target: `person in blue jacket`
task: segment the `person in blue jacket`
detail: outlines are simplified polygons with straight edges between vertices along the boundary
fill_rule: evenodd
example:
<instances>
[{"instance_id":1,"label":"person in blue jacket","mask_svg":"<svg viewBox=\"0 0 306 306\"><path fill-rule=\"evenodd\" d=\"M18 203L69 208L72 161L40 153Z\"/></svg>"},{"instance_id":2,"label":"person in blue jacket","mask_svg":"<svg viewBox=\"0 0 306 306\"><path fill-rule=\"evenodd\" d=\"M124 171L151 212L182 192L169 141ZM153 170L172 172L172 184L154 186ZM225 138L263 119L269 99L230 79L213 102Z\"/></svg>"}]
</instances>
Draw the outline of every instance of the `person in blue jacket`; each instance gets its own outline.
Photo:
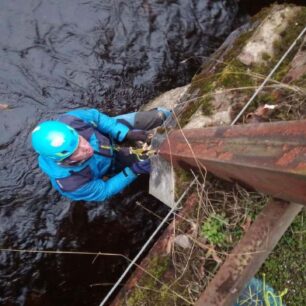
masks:
<instances>
[{"instance_id":1,"label":"person in blue jacket","mask_svg":"<svg viewBox=\"0 0 306 306\"><path fill-rule=\"evenodd\" d=\"M128 148L121 145L126 141L146 141L148 135L147 131L161 125L171 113L168 109L158 108L144 112L136 112L114 117L110 117L94 109L79 109L68 112L51 121L46 121L38 124L32 132L32 145L35 151L39 154L38 161L41 170L48 175L53 186L57 190L63 195L73 200L98 201L106 200L121 191L141 174L148 174L150 170L150 160L131 153Z\"/></svg>"}]
</instances>

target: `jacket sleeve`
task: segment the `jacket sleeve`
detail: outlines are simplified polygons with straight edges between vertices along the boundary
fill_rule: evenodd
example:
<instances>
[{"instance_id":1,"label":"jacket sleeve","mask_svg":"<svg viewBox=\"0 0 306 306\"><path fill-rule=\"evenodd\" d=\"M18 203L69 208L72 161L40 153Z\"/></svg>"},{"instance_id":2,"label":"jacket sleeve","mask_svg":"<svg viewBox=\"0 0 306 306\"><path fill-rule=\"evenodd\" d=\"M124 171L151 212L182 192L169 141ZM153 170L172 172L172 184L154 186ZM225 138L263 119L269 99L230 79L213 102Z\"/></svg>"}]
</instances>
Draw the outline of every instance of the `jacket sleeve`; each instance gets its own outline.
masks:
<instances>
[{"instance_id":1,"label":"jacket sleeve","mask_svg":"<svg viewBox=\"0 0 306 306\"><path fill-rule=\"evenodd\" d=\"M125 168L124 170L111 178L105 181L101 179L92 180L86 183L77 189L73 191L68 192L64 192L61 188L57 188L63 195L74 200L95 201L103 201L111 197L120 192L137 178L137 175L129 168Z\"/></svg>"},{"instance_id":2,"label":"jacket sleeve","mask_svg":"<svg viewBox=\"0 0 306 306\"><path fill-rule=\"evenodd\" d=\"M115 119L110 117L103 113L102 113L95 109L79 109L68 112L68 114L79 117L79 118L88 122L95 126L99 131L110 136L118 142L122 142L125 138L129 130L127 126L119 122Z\"/></svg>"}]
</instances>

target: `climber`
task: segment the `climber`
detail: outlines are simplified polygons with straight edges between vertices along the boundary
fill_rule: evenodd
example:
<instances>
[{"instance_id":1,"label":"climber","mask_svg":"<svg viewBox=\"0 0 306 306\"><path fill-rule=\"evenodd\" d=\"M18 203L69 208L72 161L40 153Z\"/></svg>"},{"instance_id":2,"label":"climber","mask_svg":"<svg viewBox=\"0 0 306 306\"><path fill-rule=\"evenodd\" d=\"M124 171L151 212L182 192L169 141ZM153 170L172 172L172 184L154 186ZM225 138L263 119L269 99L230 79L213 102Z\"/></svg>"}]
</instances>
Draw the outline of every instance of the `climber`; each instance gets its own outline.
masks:
<instances>
[{"instance_id":1,"label":"climber","mask_svg":"<svg viewBox=\"0 0 306 306\"><path fill-rule=\"evenodd\" d=\"M162 124L172 112L164 108L158 108L148 111L131 113L114 117L110 117L94 109L79 109L68 112L60 116L56 120L39 123L32 132L32 146L39 155L38 160L41 170L48 175L53 186L57 190L63 195L73 200L98 201L103 201L120 192L140 175L150 173L150 161L149 156L132 153L130 147L124 147L124 142L139 141L146 142L149 135L148 131Z\"/></svg>"}]
</instances>

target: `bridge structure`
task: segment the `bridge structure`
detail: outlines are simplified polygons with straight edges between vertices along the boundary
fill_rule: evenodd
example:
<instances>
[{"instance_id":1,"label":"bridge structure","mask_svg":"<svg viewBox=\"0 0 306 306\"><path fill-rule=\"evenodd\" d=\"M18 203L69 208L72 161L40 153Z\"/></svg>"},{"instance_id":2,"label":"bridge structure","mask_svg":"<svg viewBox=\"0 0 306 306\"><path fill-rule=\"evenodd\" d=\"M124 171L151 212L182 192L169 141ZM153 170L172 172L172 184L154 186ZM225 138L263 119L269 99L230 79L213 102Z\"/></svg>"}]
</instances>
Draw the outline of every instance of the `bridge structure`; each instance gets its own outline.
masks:
<instances>
[{"instance_id":1,"label":"bridge structure","mask_svg":"<svg viewBox=\"0 0 306 306\"><path fill-rule=\"evenodd\" d=\"M271 200L266 205L239 242L226 259L197 302L196 306L232 306L248 282L256 273L296 216L306 204L306 120L299 121L285 121L273 123L266 123L184 130L175 130L171 132L161 146L158 154L176 166L207 171L222 179L240 184L245 187L271 196Z\"/></svg>"}]
</instances>

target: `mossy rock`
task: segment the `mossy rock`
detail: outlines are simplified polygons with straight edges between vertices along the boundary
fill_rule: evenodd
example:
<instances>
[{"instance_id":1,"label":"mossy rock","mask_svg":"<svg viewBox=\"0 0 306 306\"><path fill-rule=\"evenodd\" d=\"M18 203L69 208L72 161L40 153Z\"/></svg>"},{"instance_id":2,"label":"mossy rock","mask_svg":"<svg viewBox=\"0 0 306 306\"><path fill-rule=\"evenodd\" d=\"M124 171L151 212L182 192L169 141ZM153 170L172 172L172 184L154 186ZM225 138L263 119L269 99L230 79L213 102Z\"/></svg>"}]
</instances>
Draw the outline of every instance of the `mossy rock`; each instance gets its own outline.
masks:
<instances>
[{"instance_id":1,"label":"mossy rock","mask_svg":"<svg viewBox=\"0 0 306 306\"><path fill-rule=\"evenodd\" d=\"M235 101L239 100L239 94L244 101L246 96L250 97L280 59L303 29L306 18L306 7L301 7L294 20L294 24L286 28L286 30L280 33L281 39L274 42L273 46L274 52L273 58L268 52L262 55L264 62L247 66L239 61L237 58L244 46L256 30L256 26L240 35L226 53L222 55L222 60L216 59L216 64L208 71L203 67L207 74L201 72L193 78L189 91L198 93L198 98L190 102L180 119L180 123L182 127L188 123L192 115L200 108L209 109L208 115L211 115L214 111L212 100L215 93L219 90L225 90L229 89L235 91L237 98ZM282 80L290 68L290 64L299 47L298 43L283 62L272 78L277 81L282 81ZM259 95L253 105L253 109L260 104L275 103L274 97L266 93L265 95ZM261 13L256 22L259 24L259 19L267 16L271 8Z\"/></svg>"}]
</instances>

